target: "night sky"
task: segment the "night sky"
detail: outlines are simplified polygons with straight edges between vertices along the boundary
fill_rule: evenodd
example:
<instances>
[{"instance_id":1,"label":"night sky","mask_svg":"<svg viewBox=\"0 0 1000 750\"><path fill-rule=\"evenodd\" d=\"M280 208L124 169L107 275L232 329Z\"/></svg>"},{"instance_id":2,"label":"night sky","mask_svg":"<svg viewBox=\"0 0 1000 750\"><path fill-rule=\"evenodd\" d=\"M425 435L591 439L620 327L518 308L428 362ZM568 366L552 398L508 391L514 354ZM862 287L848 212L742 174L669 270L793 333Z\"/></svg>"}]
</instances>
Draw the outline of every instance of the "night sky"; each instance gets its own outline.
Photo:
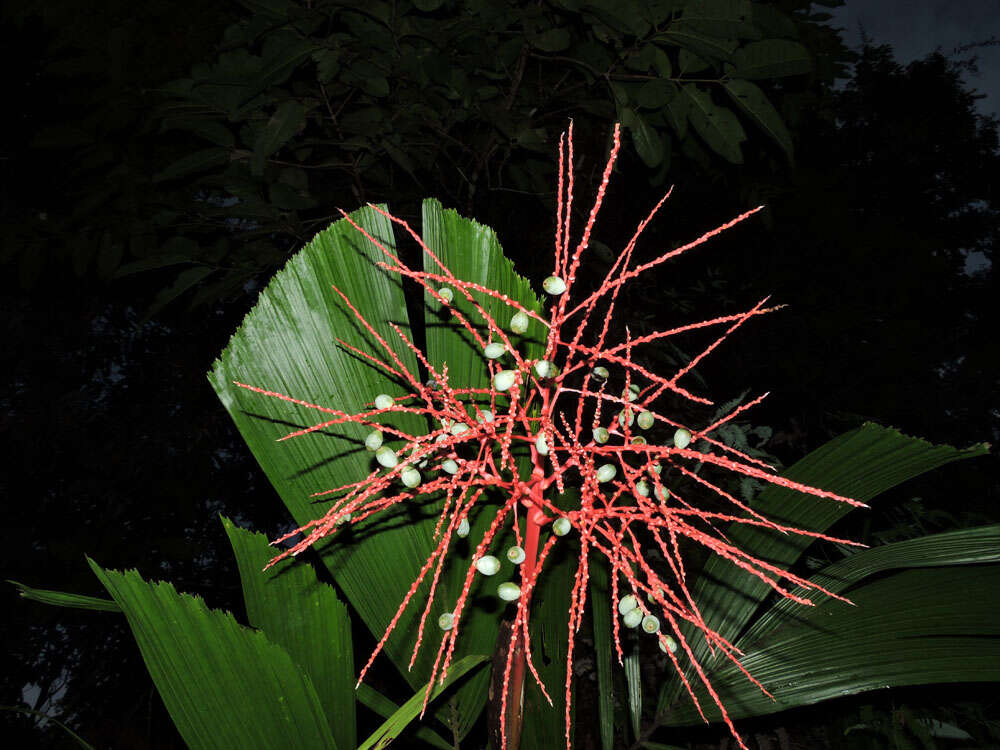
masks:
<instances>
[{"instance_id":1,"label":"night sky","mask_svg":"<svg viewBox=\"0 0 1000 750\"><path fill-rule=\"evenodd\" d=\"M942 53L948 55L957 47L994 38L993 46L981 48L972 53L978 56L979 75L967 78L968 85L987 96L978 104L982 113L996 115L1000 110L1000 0L848 0L845 6L830 10L814 4L814 12L831 11L837 23L845 29L845 37L852 50L860 47L863 32L876 44L889 44L893 47L897 61L903 64L922 57L940 47Z\"/></svg>"}]
</instances>

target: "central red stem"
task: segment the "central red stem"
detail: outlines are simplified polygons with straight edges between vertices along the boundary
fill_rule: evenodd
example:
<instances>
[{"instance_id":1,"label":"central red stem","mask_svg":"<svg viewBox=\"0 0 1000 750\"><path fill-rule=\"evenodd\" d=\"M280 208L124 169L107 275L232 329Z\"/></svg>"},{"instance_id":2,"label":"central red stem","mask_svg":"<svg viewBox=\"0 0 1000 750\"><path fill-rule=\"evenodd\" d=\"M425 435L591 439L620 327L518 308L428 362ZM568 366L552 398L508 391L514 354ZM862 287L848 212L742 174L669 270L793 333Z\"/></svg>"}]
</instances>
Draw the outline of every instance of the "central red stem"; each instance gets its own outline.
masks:
<instances>
[{"instance_id":1,"label":"central red stem","mask_svg":"<svg viewBox=\"0 0 1000 750\"><path fill-rule=\"evenodd\" d=\"M526 663L526 649L523 633L519 633L516 638L509 693L507 698L508 714L506 722L507 730L507 747L503 750L519 750L523 716L524 687ZM522 587L533 577L537 556L539 538L541 527L551 520L541 509L538 503L529 500L524 503L527 509L525 540L525 559L521 567L521 577ZM536 480L531 486L530 495L532 500L541 499L542 483ZM530 606L530 602L525 602L526 607Z\"/></svg>"}]
</instances>

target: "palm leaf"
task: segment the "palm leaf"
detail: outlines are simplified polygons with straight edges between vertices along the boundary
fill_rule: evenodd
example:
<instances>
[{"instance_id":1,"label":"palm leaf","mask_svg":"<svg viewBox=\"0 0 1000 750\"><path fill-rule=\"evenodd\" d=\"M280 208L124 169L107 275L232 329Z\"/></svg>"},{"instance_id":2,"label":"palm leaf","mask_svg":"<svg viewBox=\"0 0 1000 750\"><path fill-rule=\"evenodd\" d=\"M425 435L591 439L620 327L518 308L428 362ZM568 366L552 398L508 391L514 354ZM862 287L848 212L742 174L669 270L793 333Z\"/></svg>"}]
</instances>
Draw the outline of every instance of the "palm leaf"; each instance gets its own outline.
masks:
<instances>
[{"instance_id":1,"label":"palm leaf","mask_svg":"<svg viewBox=\"0 0 1000 750\"><path fill-rule=\"evenodd\" d=\"M873 689L939 682L1000 681L1000 627L995 614L995 594L1000 586L1000 565L987 565L972 571L958 566L908 570L850 591L855 607L832 600L811 608L801 608L794 617L786 617L782 625L752 644L737 643L746 653L739 661L774 694L775 701L770 700L732 664L714 670L710 679L732 718L756 716ZM675 725L701 721L687 700L668 716L668 724ZM719 719L718 708L702 693L699 697L709 720Z\"/></svg>"},{"instance_id":2,"label":"palm leaf","mask_svg":"<svg viewBox=\"0 0 1000 750\"><path fill-rule=\"evenodd\" d=\"M152 678L180 734L191 748L260 748L289 747L337 748L318 696L309 677L302 672L285 650L271 642L264 634L239 625L230 613L210 611L200 598L178 594L170 583L149 584L135 571L122 572L106 571L88 558L92 569L124 612Z\"/></svg>"},{"instance_id":3,"label":"palm leaf","mask_svg":"<svg viewBox=\"0 0 1000 750\"><path fill-rule=\"evenodd\" d=\"M395 322L408 337L410 328L401 279L375 265L386 258L380 249L343 220L318 235L273 279L213 367L209 379L256 458L299 526L323 514L330 504L312 502L310 494L361 479L372 470L371 454L362 448L365 429L353 424L341 425L283 443L274 442L295 429L323 421L325 415L235 387L234 380L356 414L379 393L400 395L409 389L358 355L338 345L337 339L387 360L387 356L330 287L336 284L412 373L417 373L416 357L389 326ZM433 548L432 533L441 500L432 497L420 505L378 515L317 548L337 582L372 633L381 638L410 585ZM425 206L427 241L462 278L481 281L531 307L538 305L526 282L514 274L491 232L429 201ZM432 324L426 329L431 366L447 361L453 382L482 382L483 360L451 326ZM385 651L414 690L428 679L435 649L425 646L411 671L407 669L426 587L417 592L416 603L400 617ZM469 609L455 656L493 650L497 629L494 615ZM441 582L429 622L452 608L460 590L460 571L470 563L471 546L458 544ZM486 700L486 675L469 680L456 695L459 737L470 729ZM391 223L377 211L365 207L350 217L386 247L395 250ZM428 427L417 415L393 414L393 425L414 435Z\"/></svg>"},{"instance_id":4,"label":"palm leaf","mask_svg":"<svg viewBox=\"0 0 1000 750\"><path fill-rule=\"evenodd\" d=\"M906 436L893 429L867 423L861 427L835 438L790 467L784 477L866 502L906 480L956 460L982 455L988 450L981 445L959 450L949 446L934 446L926 441ZM709 627L731 641L738 636L771 589L760 580L717 557L711 557L692 590ZM754 502L754 510L785 525L820 532L824 531L851 509L848 505L823 500L772 485L759 494ZM809 537L777 534L761 529L735 524L725 532L732 543L753 556L786 567L792 565L812 541ZM678 678L665 683L658 706L659 714L675 701L684 690ZM712 666L704 639L692 638L692 648L699 662Z\"/></svg>"},{"instance_id":5,"label":"palm leaf","mask_svg":"<svg viewBox=\"0 0 1000 750\"><path fill-rule=\"evenodd\" d=\"M350 620L345 606L331 587L318 581L310 566L285 562L265 572L261 570L275 553L264 535L240 529L223 517L223 523L237 559L249 623L264 632L270 641L284 648L296 663L299 669L310 678L330 722L330 729L339 748L356 747L355 674Z\"/></svg>"}]
</instances>

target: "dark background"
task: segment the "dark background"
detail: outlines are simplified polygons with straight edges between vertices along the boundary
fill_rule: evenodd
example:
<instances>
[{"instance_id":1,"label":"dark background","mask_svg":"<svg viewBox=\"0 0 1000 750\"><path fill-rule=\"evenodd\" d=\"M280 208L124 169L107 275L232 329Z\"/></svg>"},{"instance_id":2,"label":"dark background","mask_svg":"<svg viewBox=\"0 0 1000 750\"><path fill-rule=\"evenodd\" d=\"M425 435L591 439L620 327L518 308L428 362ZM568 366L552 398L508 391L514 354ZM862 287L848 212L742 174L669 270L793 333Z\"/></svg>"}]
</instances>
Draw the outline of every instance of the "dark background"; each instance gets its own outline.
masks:
<instances>
[{"instance_id":1,"label":"dark background","mask_svg":"<svg viewBox=\"0 0 1000 750\"><path fill-rule=\"evenodd\" d=\"M83 557L89 555L106 567L130 568L202 595L211 606L242 612L237 574L218 513L273 536L287 525L286 515L203 377L269 277L297 247L332 220L333 209L383 199L404 216L415 215L419 197L432 195L495 228L507 253L536 284L544 277L552 233L555 142L570 117L577 118L580 211L588 207L614 115L606 94L585 87L532 119L540 143L458 122L446 126L468 164L444 151L406 168L387 150L297 187L301 207L274 193L258 226L244 223L265 210L241 194L247 215L206 199L218 186L193 173L165 183L153 176L205 144L164 124L177 93L165 86L235 45L226 28L261 15L256 4L182 2L9 4L0 31L8 87L0 172L3 354L4 520L3 577L39 587L103 596ZM745 309L767 294L789 308L749 325L697 371L720 402L745 391L773 393L748 419L774 429L767 449L786 464L868 419L938 443L962 446L999 439L997 308L990 295L1000 207L996 95L982 103L972 89L997 85L990 28L942 24L956 40L936 40L918 23L910 40L922 56L898 59L878 33L881 12L861 2L871 19L862 38L849 5L811 23L828 31L810 43L836 53L828 76L801 76L779 88L797 152L792 166L759 134L744 143L745 164L730 165L703 148L674 143L666 171L649 170L627 140L595 236L600 242L585 273L601 273L605 246L615 253L667 185L678 186L661 218L646 234L643 257L697 235L761 201L769 206L762 216L632 287L625 316L634 332ZM2 705L22 705L63 720L98 748L182 747L120 615L50 608L20 600L11 586L4 591ZM996 452L986 458L945 467L882 497L867 517L849 517L840 533L876 543L998 520ZM856 697L746 723L748 733L771 739L784 732L802 747L821 746L863 716L884 720L901 707L969 728L1000 720L997 702L975 686L931 687ZM17 746L60 747L68 741L54 725L6 712L3 731ZM469 164L489 175L504 157L527 176L517 190L470 178ZM179 250L189 254L191 267L147 261ZM691 734L692 741L719 742L714 729ZM192 268L210 268L210 276L182 278ZM808 3L786 2L790 12L808 13ZM977 79L976 54L992 61ZM351 113L350 96L330 96ZM335 73L327 85L352 87ZM399 126L403 151L412 133Z\"/></svg>"}]
</instances>

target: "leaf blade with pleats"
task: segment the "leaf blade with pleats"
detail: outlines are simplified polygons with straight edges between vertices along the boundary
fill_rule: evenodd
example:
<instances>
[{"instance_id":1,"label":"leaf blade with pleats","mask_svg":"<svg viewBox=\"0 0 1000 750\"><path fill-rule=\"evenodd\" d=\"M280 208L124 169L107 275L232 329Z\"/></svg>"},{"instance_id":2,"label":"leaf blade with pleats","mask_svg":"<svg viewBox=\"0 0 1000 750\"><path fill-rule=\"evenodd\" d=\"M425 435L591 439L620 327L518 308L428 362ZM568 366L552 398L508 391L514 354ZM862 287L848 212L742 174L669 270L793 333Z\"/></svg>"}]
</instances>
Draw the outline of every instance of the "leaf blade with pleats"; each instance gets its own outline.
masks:
<instances>
[{"instance_id":1,"label":"leaf blade with pleats","mask_svg":"<svg viewBox=\"0 0 1000 750\"><path fill-rule=\"evenodd\" d=\"M959 450L947 445L938 446L871 423L866 423L861 427L835 438L790 467L782 476L862 501L868 501L902 482L950 462L984 454L987 450L982 445ZM765 583L717 557L708 560L692 591L708 625L729 640L735 639L771 590ZM754 510L787 526L822 532L851 510L851 506L799 493L772 485L760 493L754 501ZM809 537L778 534L735 524L725 531L733 544L748 553L783 567L792 565L812 541ZM660 713L684 691L679 679L675 678L665 684L659 703ZM711 669L712 661L707 659L708 649L703 639L695 638L692 647L698 660ZM684 635L693 635L689 628Z\"/></svg>"},{"instance_id":2,"label":"leaf blade with pleats","mask_svg":"<svg viewBox=\"0 0 1000 750\"><path fill-rule=\"evenodd\" d=\"M120 572L105 570L88 558L92 569L124 612L152 678L181 736L191 748L259 748L290 747L337 748L315 689L284 649L268 640L264 634L239 625L229 613L209 610L201 598L179 594L170 583L147 584L136 571Z\"/></svg>"},{"instance_id":3,"label":"leaf blade with pleats","mask_svg":"<svg viewBox=\"0 0 1000 750\"><path fill-rule=\"evenodd\" d=\"M356 747L355 674L350 621L346 606L339 600L331 587L318 581L311 567L286 561L266 571L261 571L275 553L264 535L236 527L229 519L223 518L223 524L236 556L250 625L263 631L272 642L283 647L311 681L330 722L329 727L339 748Z\"/></svg>"}]
</instances>

